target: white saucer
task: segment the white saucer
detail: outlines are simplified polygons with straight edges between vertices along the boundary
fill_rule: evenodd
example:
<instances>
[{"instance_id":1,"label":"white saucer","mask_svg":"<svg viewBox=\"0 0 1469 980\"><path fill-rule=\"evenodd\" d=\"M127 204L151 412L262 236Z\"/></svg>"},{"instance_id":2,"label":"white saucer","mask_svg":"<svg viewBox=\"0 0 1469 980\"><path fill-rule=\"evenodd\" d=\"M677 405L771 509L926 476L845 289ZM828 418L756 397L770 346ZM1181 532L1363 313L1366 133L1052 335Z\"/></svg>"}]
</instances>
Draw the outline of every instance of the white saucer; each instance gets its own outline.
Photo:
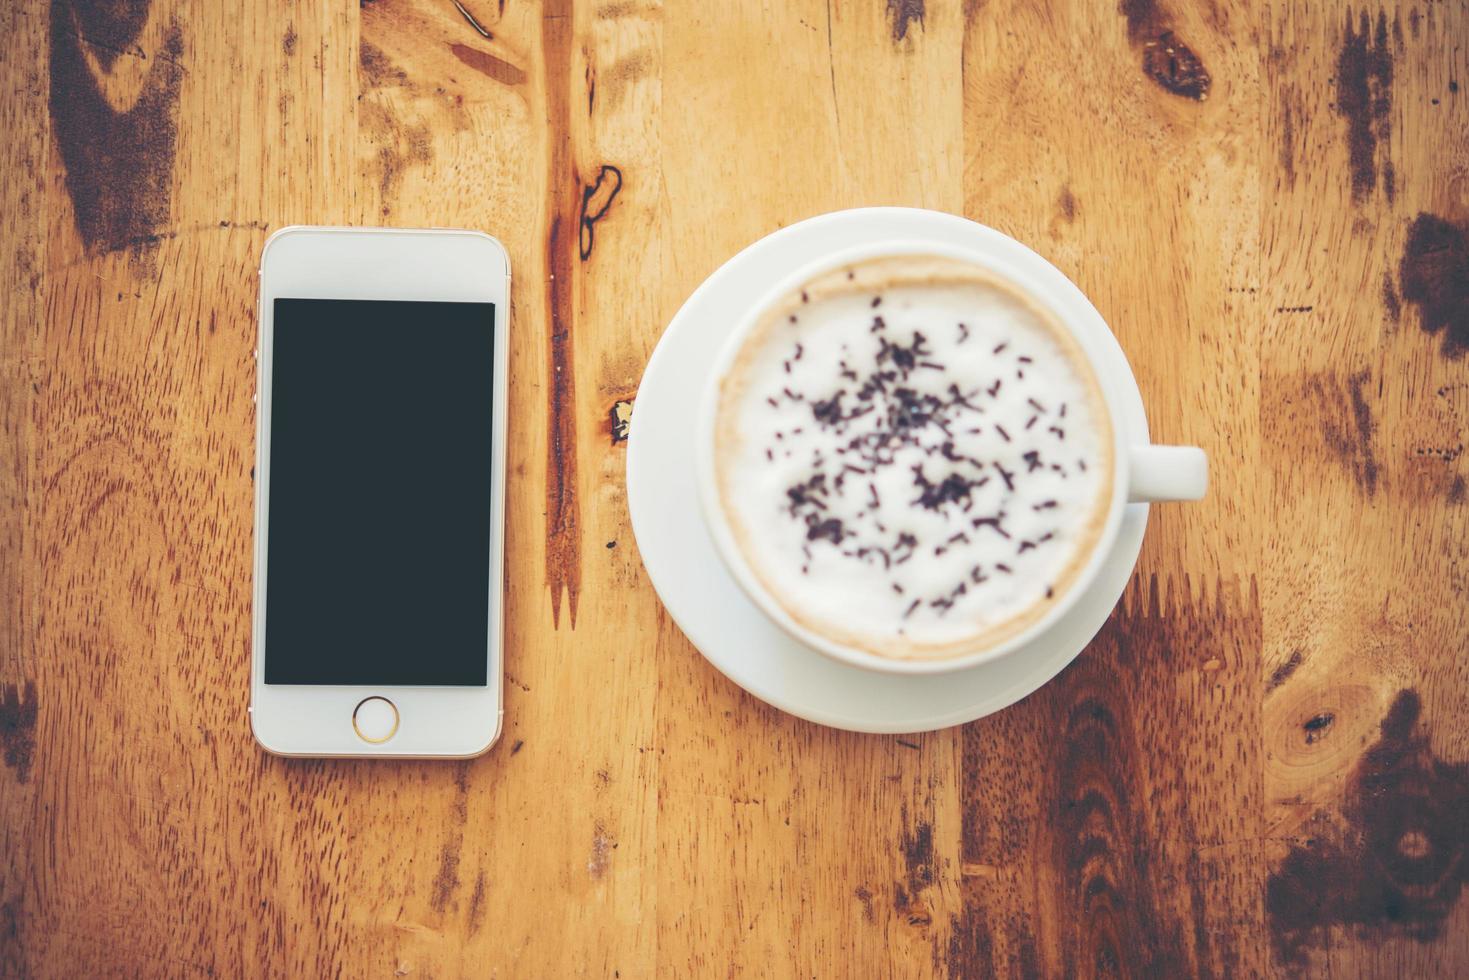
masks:
<instances>
[{"instance_id":1,"label":"white saucer","mask_svg":"<svg viewBox=\"0 0 1469 980\"><path fill-rule=\"evenodd\" d=\"M1128 505L1112 555L1092 588L1057 625L1031 644L1002 659L954 673L916 676L880 674L840 663L796 641L761 614L727 572L705 529L695 485L694 442L700 395L720 348L746 304L795 268L823 253L883 240L926 239L976 249L1037 266L1072 314L1102 318L1066 276L1022 245L992 229L953 215L907 208L871 208L824 214L777 231L736 254L695 290L670 323L650 359L637 394L628 447L627 493L633 529L648 575L668 611L695 647L730 680L770 705L812 722L852 731L891 734L930 731L978 719L1015 703L1051 679L1076 657L1104 623L1126 587L1140 550L1148 515L1147 504ZM1135 380L1121 347L1111 340L1104 370L1124 393L1125 417L1116 421L1126 429L1130 444L1147 443L1147 423Z\"/></svg>"}]
</instances>

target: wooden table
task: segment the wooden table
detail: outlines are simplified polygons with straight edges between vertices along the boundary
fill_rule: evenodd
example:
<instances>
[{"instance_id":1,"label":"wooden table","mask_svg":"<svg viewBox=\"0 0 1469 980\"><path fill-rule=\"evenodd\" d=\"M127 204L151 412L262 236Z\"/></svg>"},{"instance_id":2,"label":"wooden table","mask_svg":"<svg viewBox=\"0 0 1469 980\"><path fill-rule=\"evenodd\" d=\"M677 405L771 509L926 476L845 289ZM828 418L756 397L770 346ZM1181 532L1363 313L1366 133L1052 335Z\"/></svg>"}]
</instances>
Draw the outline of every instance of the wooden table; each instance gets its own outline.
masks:
<instances>
[{"instance_id":1,"label":"wooden table","mask_svg":"<svg viewBox=\"0 0 1469 980\"><path fill-rule=\"evenodd\" d=\"M1462 976L1469 971L1469 713L1469 462L1469 16L1464 3L1423 0L1370 8L1256 0L711 2L464 0L55 2L0 7L0 371L0 972L8 976L1083 976ZM625 444L614 424L666 322L691 290L736 249L781 226L830 209L888 202L967 214L1029 243L1081 284L1111 324L1137 371L1157 439L1202 444L1214 460L1208 501L1156 509L1133 587L1089 650L1042 692L985 721L920 737L857 736L798 722L742 693L697 655L662 610L641 568L624 501ZM506 735L487 756L464 764L285 761L260 752L247 730L256 262L267 233L289 223L469 226L500 236L514 262Z\"/></svg>"}]
</instances>

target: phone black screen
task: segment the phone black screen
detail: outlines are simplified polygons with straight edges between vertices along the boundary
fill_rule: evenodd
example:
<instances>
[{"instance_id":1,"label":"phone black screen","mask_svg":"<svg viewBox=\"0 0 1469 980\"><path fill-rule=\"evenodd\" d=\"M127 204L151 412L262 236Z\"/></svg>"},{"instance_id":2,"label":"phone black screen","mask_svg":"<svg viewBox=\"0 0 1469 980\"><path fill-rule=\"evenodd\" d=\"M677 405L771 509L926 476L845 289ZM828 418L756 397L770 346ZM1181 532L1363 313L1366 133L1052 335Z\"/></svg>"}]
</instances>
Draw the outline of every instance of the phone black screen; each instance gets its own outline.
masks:
<instances>
[{"instance_id":1,"label":"phone black screen","mask_svg":"<svg viewBox=\"0 0 1469 980\"><path fill-rule=\"evenodd\" d=\"M485 303L278 299L274 300L265 625L265 682L270 684L483 686L487 683L491 536L494 304Z\"/></svg>"}]
</instances>

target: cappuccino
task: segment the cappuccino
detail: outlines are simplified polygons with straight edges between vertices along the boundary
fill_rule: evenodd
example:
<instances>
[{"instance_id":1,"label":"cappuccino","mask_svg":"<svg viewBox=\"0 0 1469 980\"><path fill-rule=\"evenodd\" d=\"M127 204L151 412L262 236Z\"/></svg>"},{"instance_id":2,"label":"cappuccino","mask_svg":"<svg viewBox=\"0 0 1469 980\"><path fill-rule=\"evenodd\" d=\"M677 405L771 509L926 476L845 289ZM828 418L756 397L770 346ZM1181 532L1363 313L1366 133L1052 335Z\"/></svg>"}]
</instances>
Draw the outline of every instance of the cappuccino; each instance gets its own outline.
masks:
<instances>
[{"instance_id":1,"label":"cappuccino","mask_svg":"<svg viewBox=\"0 0 1469 980\"><path fill-rule=\"evenodd\" d=\"M863 261L816 277L768 306L749 332L719 387L713 454L719 506L745 562L766 592L798 623L833 642L893 659L944 658L979 652L1017 635L1061 601L1082 571L1103 532L1113 492L1113 432L1099 385L1082 350L1057 318L1015 286L982 267L948 257L896 256Z\"/></svg>"}]
</instances>

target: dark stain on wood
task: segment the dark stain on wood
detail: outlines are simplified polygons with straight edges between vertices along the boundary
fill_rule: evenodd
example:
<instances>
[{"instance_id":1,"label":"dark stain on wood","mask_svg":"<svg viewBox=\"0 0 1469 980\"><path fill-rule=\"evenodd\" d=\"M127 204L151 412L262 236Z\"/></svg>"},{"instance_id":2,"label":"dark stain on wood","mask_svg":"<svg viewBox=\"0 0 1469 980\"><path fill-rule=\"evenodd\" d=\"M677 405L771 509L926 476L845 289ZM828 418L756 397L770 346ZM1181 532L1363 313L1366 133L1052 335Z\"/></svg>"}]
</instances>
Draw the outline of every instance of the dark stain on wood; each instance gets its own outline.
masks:
<instances>
[{"instance_id":1,"label":"dark stain on wood","mask_svg":"<svg viewBox=\"0 0 1469 980\"><path fill-rule=\"evenodd\" d=\"M597 822L594 827L591 850L587 868L589 876L594 880L599 880L604 877L611 863L611 851L617 847L616 843L607 833L604 826L601 822Z\"/></svg>"},{"instance_id":2,"label":"dark stain on wood","mask_svg":"<svg viewBox=\"0 0 1469 980\"><path fill-rule=\"evenodd\" d=\"M1466 481L1464 475L1456 475L1451 484L1447 496L1448 503L1456 506L1461 504L1465 501L1466 495Z\"/></svg>"},{"instance_id":3,"label":"dark stain on wood","mask_svg":"<svg viewBox=\"0 0 1469 980\"><path fill-rule=\"evenodd\" d=\"M993 931L984 910L974 902L967 899L963 913L953 917L946 961L948 976L958 978L994 977L1004 975L1002 971L996 971Z\"/></svg>"},{"instance_id":4,"label":"dark stain on wood","mask_svg":"<svg viewBox=\"0 0 1469 980\"><path fill-rule=\"evenodd\" d=\"M615 61L606 69L603 89L607 107L612 108L617 106L622 102L631 86L646 75L655 66L656 52L649 48L642 48L634 51Z\"/></svg>"},{"instance_id":5,"label":"dark stain on wood","mask_svg":"<svg viewBox=\"0 0 1469 980\"><path fill-rule=\"evenodd\" d=\"M624 399L614 402L608 412L610 438L613 444L623 443L627 440L630 430L633 415L634 403L632 399Z\"/></svg>"},{"instance_id":6,"label":"dark stain on wood","mask_svg":"<svg viewBox=\"0 0 1469 980\"><path fill-rule=\"evenodd\" d=\"M604 218L623 186L623 175L619 168L610 164L603 164L593 182L582 187L579 223L579 257L584 263L591 257L595 241L594 226Z\"/></svg>"},{"instance_id":7,"label":"dark stain on wood","mask_svg":"<svg viewBox=\"0 0 1469 980\"><path fill-rule=\"evenodd\" d=\"M547 182L546 301L548 329L548 437L546 485L546 580L551 593L553 626L558 628L562 598L566 598L571 625L574 629L581 576L581 535L577 474L573 283L574 267L568 229L580 224L585 198L579 192L583 189L570 157L569 139L555 137L570 125L570 74L572 43L572 0L547 0L542 19L542 59L545 66L546 110L553 137L548 140Z\"/></svg>"},{"instance_id":8,"label":"dark stain on wood","mask_svg":"<svg viewBox=\"0 0 1469 980\"><path fill-rule=\"evenodd\" d=\"M88 50L105 75L119 56L147 57L135 44L150 12L148 3L77 4L56 0L50 6L49 110L52 128L65 170L65 185L73 203L76 226L88 253L110 252L156 243L155 235L170 219L172 174L176 150L178 93L184 73L178 61L182 53L182 36L176 25L170 27L136 94L125 94L126 112L115 109L103 87L103 81L89 64Z\"/></svg>"},{"instance_id":9,"label":"dark stain on wood","mask_svg":"<svg viewBox=\"0 0 1469 980\"><path fill-rule=\"evenodd\" d=\"M894 883L894 910L908 925L921 928L926 927L932 923L932 912L923 892L936 882L936 871L931 823L921 820L911 827L905 806L902 815L903 829L900 844L906 874L904 880Z\"/></svg>"},{"instance_id":10,"label":"dark stain on wood","mask_svg":"<svg viewBox=\"0 0 1469 980\"><path fill-rule=\"evenodd\" d=\"M1274 669L1266 687L1267 693L1280 687L1289 679L1304 661L1304 652L1298 648L1293 650L1287 661Z\"/></svg>"},{"instance_id":11,"label":"dark stain on wood","mask_svg":"<svg viewBox=\"0 0 1469 980\"><path fill-rule=\"evenodd\" d=\"M6 684L0 694L0 748L5 764L15 773L16 781L21 784L28 782L35 755L35 733L38 716L38 699L34 681L25 681L23 689L15 684Z\"/></svg>"},{"instance_id":12,"label":"dark stain on wood","mask_svg":"<svg viewBox=\"0 0 1469 980\"><path fill-rule=\"evenodd\" d=\"M1382 282L1382 300L1385 314L1392 325L1399 324L1401 317L1401 308L1399 296L1390 272L1384 272Z\"/></svg>"},{"instance_id":13,"label":"dark stain on wood","mask_svg":"<svg viewBox=\"0 0 1469 980\"><path fill-rule=\"evenodd\" d=\"M456 833L454 840L441 847L439 867L431 884L431 906L437 912L445 911L452 899L460 883L458 872L460 860L461 835Z\"/></svg>"},{"instance_id":14,"label":"dark stain on wood","mask_svg":"<svg viewBox=\"0 0 1469 980\"><path fill-rule=\"evenodd\" d=\"M887 0L886 6L891 26L891 38L895 44L904 41L908 35L910 28L915 22L920 28L924 27L926 13L924 0Z\"/></svg>"},{"instance_id":15,"label":"dark stain on wood","mask_svg":"<svg viewBox=\"0 0 1469 980\"><path fill-rule=\"evenodd\" d=\"M1143 46L1143 71L1159 86L1172 94L1198 101L1207 99L1212 83L1212 78L1203 63L1190 47L1170 31L1164 31L1154 40L1146 42Z\"/></svg>"},{"instance_id":16,"label":"dark stain on wood","mask_svg":"<svg viewBox=\"0 0 1469 980\"><path fill-rule=\"evenodd\" d=\"M1069 185L1064 185L1061 190L1057 202L1057 210L1060 217L1068 224L1074 222L1077 211L1077 202Z\"/></svg>"},{"instance_id":17,"label":"dark stain on wood","mask_svg":"<svg viewBox=\"0 0 1469 980\"><path fill-rule=\"evenodd\" d=\"M391 86L411 86L406 72L389 59L377 46L364 39L359 41L359 49L358 56L360 72L366 85L371 88Z\"/></svg>"},{"instance_id":18,"label":"dark stain on wood","mask_svg":"<svg viewBox=\"0 0 1469 980\"><path fill-rule=\"evenodd\" d=\"M486 894L486 874L481 870L477 874L468 909L467 919L468 925L468 932L471 937L475 935L483 924L485 912L484 901Z\"/></svg>"},{"instance_id":19,"label":"dark stain on wood","mask_svg":"<svg viewBox=\"0 0 1469 980\"><path fill-rule=\"evenodd\" d=\"M1352 13L1348 10L1336 67L1334 108L1346 121L1352 196L1360 202L1378 185L1377 145L1389 146L1393 59L1389 46L1386 14L1380 11L1374 31L1368 12L1361 11L1354 30ZM1389 160L1384 170L1385 188L1390 197L1396 192Z\"/></svg>"},{"instance_id":20,"label":"dark stain on wood","mask_svg":"<svg viewBox=\"0 0 1469 980\"><path fill-rule=\"evenodd\" d=\"M288 24L281 43L283 53L289 58L294 55L298 39L297 33L293 24Z\"/></svg>"},{"instance_id":21,"label":"dark stain on wood","mask_svg":"<svg viewBox=\"0 0 1469 980\"><path fill-rule=\"evenodd\" d=\"M522 749L525 744L523 740L517 739L512 745L510 751L510 755L515 755Z\"/></svg>"},{"instance_id":22,"label":"dark stain on wood","mask_svg":"<svg viewBox=\"0 0 1469 980\"><path fill-rule=\"evenodd\" d=\"M1292 101L1286 100L1282 108L1281 141L1279 155L1279 163L1286 180L1287 186L1293 186L1295 181L1295 161L1294 157L1295 141L1295 107Z\"/></svg>"},{"instance_id":23,"label":"dark stain on wood","mask_svg":"<svg viewBox=\"0 0 1469 980\"><path fill-rule=\"evenodd\" d=\"M470 762L464 761L456 764L454 774L455 796L450 808L456 824L451 839L441 847L439 866L431 885L431 906L437 913L447 909L460 885L459 869L464 830L467 819L468 778Z\"/></svg>"},{"instance_id":24,"label":"dark stain on wood","mask_svg":"<svg viewBox=\"0 0 1469 980\"><path fill-rule=\"evenodd\" d=\"M1422 705L1416 690L1400 690L1380 725L1380 737L1362 756L1349 783L1342 810L1345 824L1291 849L1267 882L1265 904L1278 956L1286 964L1301 965L1308 947L1325 947L1331 926L1351 927L1360 936L1379 942L1396 935L1427 943L1437 938L1469 875L1465 847L1469 826L1469 764L1447 764L1431 752L1429 732L1421 722Z\"/></svg>"},{"instance_id":25,"label":"dark stain on wood","mask_svg":"<svg viewBox=\"0 0 1469 980\"><path fill-rule=\"evenodd\" d=\"M396 193L407 167L433 162L433 153L430 130L427 125L419 124L401 127L383 106L359 102L359 127L369 143L378 147L374 157L380 202L380 212L384 217L391 214Z\"/></svg>"},{"instance_id":26,"label":"dark stain on wood","mask_svg":"<svg viewBox=\"0 0 1469 980\"><path fill-rule=\"evenodd\" d=\"M855 897L858 899L862 906L864 920L870 923L875 922L875 917L872 892L865 886L858 886L854 892Z\"/></svg>"},{"instance_id":27,"label":"dark stain on wood","mask_svg":"<svg viewBox=\"0 0 1469 980\"><path fill-rule=\"evenodd\" d=\"M452 811L458 824L462 825L467 822L467 803L469 786L468 781L470 762L466 760L457 763L455 767L454 778L456 793L452 806Z\"/></svg>"},{"instance_id":28,"label":"dark stain on wood","mask_svg":"<svg viewBox=\"0 0 1469 980\"><path fill-rule=\"evenodd\" d=\"M1205 65L1188 44L1173 31L1169 19L1154 0L1120 0L1119 11L1125 18L1129 42L1142 53L1141 67L1145 75L1161 88L1174 95L1198 101L1207 99L1212 83L1212 78Z\"/></svg>"},{"instance_id":29,"label":"dark stain on wood","mask_svg":"<svg viewBox=\"0 0 1469 980\"><path fill-rule=\"evenodd\" d=\"M459 43L453 43L449 46L452 53L460 62L495 81L512 86L523 84L527 77L526 72L514 64L482 50Z\"/></svg>"},{"instance_id":30,"label":"dark stain on wood","mask_svg":"<svg viewBox=\"0 0 1469 980\"><path fill-rule=\"evenodd\" d=\"M1469 229L1432 214L1420 213L1411 225L1399 268L1399 278L1402 299L1418 308L1422 330L1430 334L1442 334L1441 351L1447 357L1458 360L1469 348Z\"/></svg>"},{"instance_id":31,"label":"dark stain on wood","mask_svg":"<svg viewBox=\"0 0 1469 980\"><path fill-rule=\"evenodd\" d=\"M1350 424L1342 424L1337 418L1338 412L1332 403L1337 400L1316 382L1313 386L1324 403L1323 435L1328 448L1345 465L1359 487L1370 497L1377 493L1379 470L1373 442L1376 422L1364 391L1370 379L1370 373L1365 369L1348 378L1347 393L1351 417Z\"/></svg>"},{"instance_id":32,"label":"dark stain on wood","mask_svg":"<svg viewBox=\"0 0 1469 980\"><path fill-rule=\"evenodd\" d=\"M915 893L933 884L935 877L934 856L931 824L920 820L911 834L905 829L901 841L901 845L908 876L907 880L910 890Z\"/></svg>"},{"instance_id":33,"label":"dark stain on wood","mask_svg":"<svg viewBox=\"0 0 1469 980\"><path fill-rule=\"evenodd\" d=\"M1307 744L1313 744L1325 736L1335 719L1334 714L1330 712L1324 712L1314 716L1303 722L1302 727L1305 734L1305 740Z\"/></svg>"}]
</instances>

